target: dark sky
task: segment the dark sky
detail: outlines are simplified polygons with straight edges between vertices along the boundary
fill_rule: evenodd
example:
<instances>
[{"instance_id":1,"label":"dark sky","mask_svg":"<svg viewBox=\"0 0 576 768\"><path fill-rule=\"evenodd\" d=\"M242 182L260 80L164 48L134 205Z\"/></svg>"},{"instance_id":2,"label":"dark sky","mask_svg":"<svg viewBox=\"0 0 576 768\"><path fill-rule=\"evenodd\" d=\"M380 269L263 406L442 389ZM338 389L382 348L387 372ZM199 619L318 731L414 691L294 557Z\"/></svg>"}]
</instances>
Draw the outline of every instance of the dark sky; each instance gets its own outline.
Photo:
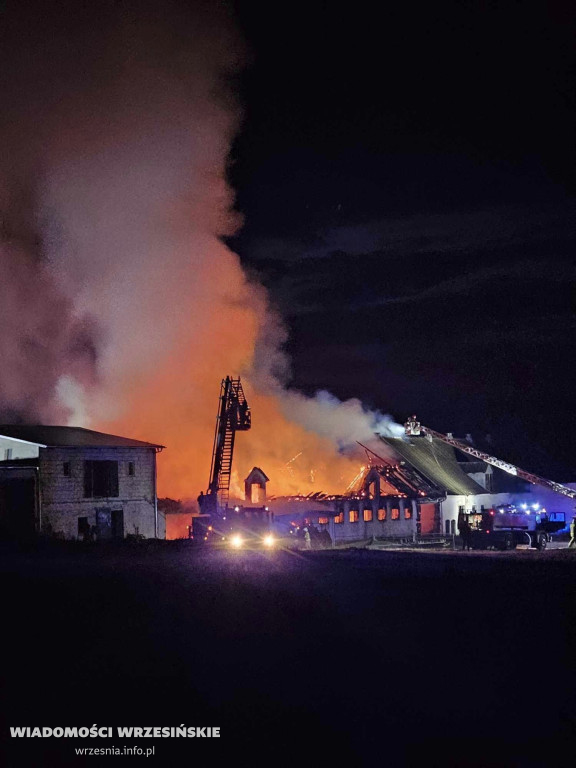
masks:
<instances>
[{"instance_id":1,"label":"dark sky","mask_svg":"<svg viewBox=\"0 0 576 768\"><path fill-rule=\"evenodd\" d=\"M357 397L403 421L413 411L430 427L481 438L490 433L496 454L559 480L576 480L572 371L576 352L574 302L574 4L546 2L350 3L258 4L237 0L236 13L253 58L238 86L245 112L243 129L234 146L230 175L246 225L232 243L248 270L267 286L290 331L291 385L309 392L326 387L340 398Z\"/></svg>"}]
</instances>

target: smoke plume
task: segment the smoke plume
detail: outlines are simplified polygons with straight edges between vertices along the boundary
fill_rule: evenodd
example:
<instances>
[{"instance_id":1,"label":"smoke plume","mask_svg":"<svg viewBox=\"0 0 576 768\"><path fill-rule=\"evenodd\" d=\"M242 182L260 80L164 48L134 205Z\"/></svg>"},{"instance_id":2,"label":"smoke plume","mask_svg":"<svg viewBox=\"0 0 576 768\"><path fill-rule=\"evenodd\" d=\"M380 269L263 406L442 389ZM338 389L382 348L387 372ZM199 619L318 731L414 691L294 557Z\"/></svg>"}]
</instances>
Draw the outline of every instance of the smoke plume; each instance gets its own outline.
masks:
<instances>
[{"instance_id":1,"label":"smoke plume","mask_svg":"<svg viewBox=\"0 0 576 768\"><path fill-rule=\"evenodd\" d=\"M310 400L283 387L287 363L281 350L285 332L269 309L264 289L248 281L237 257L221 241L241 224L225 177L231 142L240 125L241 113L233 94L233 79L243 64L244 49L225 7L216 3L110 2L93 3L38 3L34 15L21 4L7 9L0 47L0 76L4 103L0 121L0 140L5 151L0 161L0 352L3 363L0 384L0 410L4 419L82 424L166 445L160 460L160 493L174 497L192 497L207 485L220 379L227 374L242 375L253 414L253 430L238 437L235 463L240 479L257 463L270 475L272 492L342 491L358 470L355 440L368 441L384 418L366 411L358 401L340 403L325 392Z\"/></svg>"}]
</instances>

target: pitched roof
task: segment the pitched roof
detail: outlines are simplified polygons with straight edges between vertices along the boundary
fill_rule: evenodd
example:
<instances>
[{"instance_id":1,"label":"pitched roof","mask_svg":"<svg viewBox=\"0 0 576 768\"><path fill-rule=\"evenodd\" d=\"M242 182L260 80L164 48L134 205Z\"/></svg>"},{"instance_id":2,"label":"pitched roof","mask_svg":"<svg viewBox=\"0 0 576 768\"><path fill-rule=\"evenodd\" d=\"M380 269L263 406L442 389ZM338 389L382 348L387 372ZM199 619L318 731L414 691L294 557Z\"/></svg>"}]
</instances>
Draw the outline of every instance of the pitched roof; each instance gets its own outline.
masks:
<instances>
[{"instance_id":1,"label":"pitched roof","mask_svg":"<svg viewBox=\"0 0 576 768\"><path fill-rule=\"evenodd\" d=\"M459 466L461 467L466 474L486 473L487 469L489 465L482 461L458 461Z\"/></svg>"},{"instance_id":2,"label":"pitched roof","mask_svg":"<svg viewBox=\"0 0 576 768\"><path fill-rule=\"evenodd\" d=\"M160 445L136 440L128 438L99 432L78 427L63 426L24 425L0 425L0 437L6 437L31 443L44 447L135 447L164 448Z\"/></svg>"},{"instance_id":3,"label":"pitched roof","mask_svg":"<svg viewBox=\"0 0 576 768\"><path fill-rule=\"evenodd\" d=\"M261 468L254 466L244 481L248 483L253 482L255 477L257 480L268 482L269 479Z\"/></svg>"},{"instance_id":4,"label":"pitched roof","mask_svg":"<svg viewBox=\"0 0 576 768\"><path fill-rule=\"evenodd\" d=\"M436 438L431 440L423 436L404 438L392 438L380 436L380 439L393 449L395 453L416 469L429 480L447 493L455 495L475 495L488 492L463 471L457 462L453 447Z\"/></svg>"},{"instance_id":5,"label":"pitched roof","mask_svg":"<svg viewBox=\"0 0 576 768\"><path fill-rule=\"evenodd\" d=\"M490 465L482 461L463 461L458 463L466 474L483 473L487 473L488 479L487 490L491 493L526 493L529 487L529 483L496 467Z\"/></svg>"}]
</instances>

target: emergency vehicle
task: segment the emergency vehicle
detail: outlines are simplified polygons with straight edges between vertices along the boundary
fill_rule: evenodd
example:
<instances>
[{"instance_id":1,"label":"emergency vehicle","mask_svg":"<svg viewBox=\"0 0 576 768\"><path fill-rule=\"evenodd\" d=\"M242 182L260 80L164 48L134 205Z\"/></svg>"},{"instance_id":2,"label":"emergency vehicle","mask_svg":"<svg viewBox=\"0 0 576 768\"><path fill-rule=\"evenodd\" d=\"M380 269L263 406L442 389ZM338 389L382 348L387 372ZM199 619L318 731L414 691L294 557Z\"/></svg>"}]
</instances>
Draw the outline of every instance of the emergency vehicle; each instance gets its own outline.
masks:
<instances>
[{"instance_id":1,"label":"emergency vehicle","mask_svg":"<svg viewBox=\"0 0 576 768\"><path fill-rule=\"evenodd\" d=\"M251 429L251 414L240 379L227 376L221 383L209 482L206 494L201 493L198 499L201 514L192 518L189 536L198 544L206 543L236 549L259 547L272 550L277 542L272 529L274 515L267 507L229 506L231 473L236 433Z\"/></svg>"},{"instance_id":2,"label":"emergency vehicle","mask_svg":"<svg viewBox=\"0 0 576 768\"><path fill-rule=\"evenodd\" d=\"M462 513L458 520L466 520L470 527L470 543L473 549L486 549L490 548L504 550L515 549L519 544L543 550L551 540L551 534L557 532L565 527L565 516L563 512L549 513L537 503L530 506L524 503L518 507L512 504L470 513Z\"/></svg>"}]
</instances>

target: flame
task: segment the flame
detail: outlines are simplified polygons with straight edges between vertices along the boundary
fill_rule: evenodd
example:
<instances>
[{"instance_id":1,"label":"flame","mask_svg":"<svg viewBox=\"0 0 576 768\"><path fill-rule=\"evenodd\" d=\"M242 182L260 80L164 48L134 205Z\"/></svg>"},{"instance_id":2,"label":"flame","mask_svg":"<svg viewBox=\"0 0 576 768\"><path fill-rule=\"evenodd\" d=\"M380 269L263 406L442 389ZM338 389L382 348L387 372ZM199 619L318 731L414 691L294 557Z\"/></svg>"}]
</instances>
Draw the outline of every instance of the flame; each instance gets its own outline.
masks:
<instances>
[{"instance_id":1,"label":"flame","mask_svg":"<svg viewBox=\"0 0 576 768\"><path fill-rule=\"evenodd\" d=\"M195 339L196 352L202 362L195 367L193 350L174 350L158 367L154 378L131 390L130 408L123 416L107 426L110 430L139 439L160 443L167 448L158 456L158 494L175 498L195 498L208 484L221 372L231 370L230 362L236 361L236 370L241 370L250 354L249 332L254 332L255 321L236 308L229 308L229 315L216 321L206 318L206 329L212 328L217 338L223 324L236 329L229 344L213 344L208 332L202 340ZM332 441L288 419L284 414L281 394L267 394L255 388L245 376L243 382L253 416L251 431L236 435L231 496L240 497L243 493L242 482L254 465L261 467L271 479L267 489L270 495L290 495L318 490L328 493L342 493L348 485L344 479L357 474L357 459L341 455ZM286 455L295 457L286 462Z\"/></svg>"}]
</instances>

